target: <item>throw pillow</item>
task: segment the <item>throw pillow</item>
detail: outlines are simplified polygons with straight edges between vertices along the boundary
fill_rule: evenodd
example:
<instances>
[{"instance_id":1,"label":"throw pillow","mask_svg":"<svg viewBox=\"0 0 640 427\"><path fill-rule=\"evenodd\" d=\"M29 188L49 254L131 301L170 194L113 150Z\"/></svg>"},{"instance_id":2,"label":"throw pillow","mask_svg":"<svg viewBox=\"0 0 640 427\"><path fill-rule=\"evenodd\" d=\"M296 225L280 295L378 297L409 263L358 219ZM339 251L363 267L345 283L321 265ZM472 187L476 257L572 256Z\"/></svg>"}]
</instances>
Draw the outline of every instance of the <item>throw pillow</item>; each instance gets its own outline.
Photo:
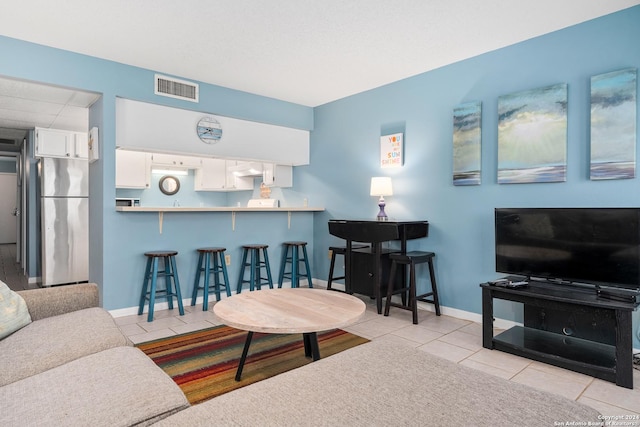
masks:
<instances>
[{"instance_id":1,"label":"throw pillow","mask_svg":"<svg viewBox=\"0 0 640 427\"><path fill-rule=\"evenodd\" d=\"M24 299L19 295L11 290L4 282L0 281L0 339L2 339L30 323L31 319Z\"/></svg>"}]
</instances>

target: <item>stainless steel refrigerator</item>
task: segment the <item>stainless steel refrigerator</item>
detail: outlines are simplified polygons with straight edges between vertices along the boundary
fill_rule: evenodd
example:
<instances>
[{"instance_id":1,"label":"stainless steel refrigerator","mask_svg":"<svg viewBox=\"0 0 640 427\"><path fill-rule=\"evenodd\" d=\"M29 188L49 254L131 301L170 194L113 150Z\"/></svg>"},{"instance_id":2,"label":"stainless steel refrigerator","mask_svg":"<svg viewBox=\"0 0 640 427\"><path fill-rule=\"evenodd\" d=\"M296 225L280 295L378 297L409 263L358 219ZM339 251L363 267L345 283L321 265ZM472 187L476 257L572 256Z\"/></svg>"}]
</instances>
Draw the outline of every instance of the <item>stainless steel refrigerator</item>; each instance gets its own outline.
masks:
<instances>
[{"instance_id":1,"label":"stainless steel refrigerator","mask_svg":"<svg viewBox=\"0 0 640 427\"><path fill-rule=\"evenodd\" d=\"M41 158L39 162L41 206L41 272L42 286L49 286L61 284L78 283L88 281L88 162L85 160L49 158Z\"/></svg>"}]
</instances>

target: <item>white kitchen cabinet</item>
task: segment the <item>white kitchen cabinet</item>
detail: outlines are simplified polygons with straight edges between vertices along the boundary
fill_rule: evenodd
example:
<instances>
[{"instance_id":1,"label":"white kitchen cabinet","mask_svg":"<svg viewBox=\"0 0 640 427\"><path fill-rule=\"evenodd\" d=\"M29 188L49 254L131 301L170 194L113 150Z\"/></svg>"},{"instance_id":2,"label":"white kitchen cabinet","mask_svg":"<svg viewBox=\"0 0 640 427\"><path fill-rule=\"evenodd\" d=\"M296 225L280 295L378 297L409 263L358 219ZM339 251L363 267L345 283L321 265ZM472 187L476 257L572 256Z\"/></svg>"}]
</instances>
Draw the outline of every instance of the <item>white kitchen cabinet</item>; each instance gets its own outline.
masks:
<instances>
[{"instance_id":1,"label":"white kitchen cabinet","mask_svg":"<svg viewBox=\"0 0 640 427\"><path fill-rule=\"evenodd\" d=\"M83 159L88 159L88 135L84 133L53 129L40 128L36 128L36 144L35 153L36 157L53 157Z\"/></svg>"},{"instance_id":2,"label":"white kitchen cabinet","mask_svg":"<svg viewBox=\"0 0 640 427\"><path fill-rule=\"evenodd\" d=\"M194 189L196 191L225 191L227 170L226 169L226 161L223 159L203 158L201 162L201 167L195 170Z\"/></svg>"},{"instance_id":3,"label":"white kitchen cabinet","mask_svg":"<svg viewBox=\"0 0 640 427\"><path fill-rule=\"evenodd\" d=\"M292 166L288 165L279 165L271 163L263 163L263 181L266 186L273 187L289 188L293 186L292 171Z\"/></svg>"},{"instance_id":4,"label":"white kitchen cabinet","mask_svg":"<svg viewBox=\"0 0 640 427\"><path fill-rule=\"evenodd\" d=\"M297 166L309 164L310 131L301 129L306 126L313 127L311 123L306 124L298 123L295 128L271 124L261 123L221 116L214 116L210 114L121 98L116 98L116 140L119 146L151 152L165 152L169 153L179 151L188 155L200 155L205 157L213 155L212 146L203 143L197 135L195 124L204 116L212 117L220 123L223 133L221 142L215 145L215 157L234 159L250 158L270 162Z\"/></svg>"},{"instance_id":5,"label":"white kitchen cabinet","mask_svg":"<svg viewBox=\"0 0 640 427\"><path fill-rule=\"evenodd\" d=\"M226 160L226 191L254 190L254 177L249 176L243 177L237 176L229 169L243 162L232 160Z\"/></svg>"},{"instance_id":6,"label":"white kitchen cabinet","mask_svg":"<svg viewBox=\"0 0 640 427\"><path fill-rule=\"evenodd\" d=\"M74 158L88 159L89 155L88 133L74 132Z\"/></svg>"},{"instance_id":7,"label":"white kitchen cabinet","mask_svg":"<svg viewBox=\"0 0 640 427\"><path fill-rule=\"evenodd\" d=\"M141 189L145 189L149 188L151 180L151 153L123 150L116 150L116 188Z\"/></svg>"},{"instance_id":8,"label":"white kitchen cabinet","mask_svg":"<svg viewBox=\"0 0 640 427\"><path fill-rule=\"evenodd\" d=\"M201 167L203 159L199 157L168 154L154 153L151 160L153 165L160 166L175 167L191 169L197 168Z\"/></svg>"}]
</instances>

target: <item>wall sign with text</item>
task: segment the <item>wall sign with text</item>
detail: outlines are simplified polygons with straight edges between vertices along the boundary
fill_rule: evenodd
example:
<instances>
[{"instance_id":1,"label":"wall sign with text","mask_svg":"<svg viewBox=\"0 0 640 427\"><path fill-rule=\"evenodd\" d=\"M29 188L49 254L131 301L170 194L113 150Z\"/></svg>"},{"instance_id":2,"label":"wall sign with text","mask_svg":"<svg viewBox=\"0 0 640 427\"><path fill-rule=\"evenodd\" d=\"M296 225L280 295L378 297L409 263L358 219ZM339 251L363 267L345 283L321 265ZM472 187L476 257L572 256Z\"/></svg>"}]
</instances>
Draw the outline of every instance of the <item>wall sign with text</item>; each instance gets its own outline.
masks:
<instances>
[{"instance_id":1,"label":"wall sign with text","mask_svg":"<svg viewBox=\"0 0 640 427\"><path fill-rule=\"evenodd\" d=\"M381 136L380 140L381 142L381 153L380 166L383 168L402 167L403 163L403 133L398 133L396 134Z\"/></svg>"}]
</instances>

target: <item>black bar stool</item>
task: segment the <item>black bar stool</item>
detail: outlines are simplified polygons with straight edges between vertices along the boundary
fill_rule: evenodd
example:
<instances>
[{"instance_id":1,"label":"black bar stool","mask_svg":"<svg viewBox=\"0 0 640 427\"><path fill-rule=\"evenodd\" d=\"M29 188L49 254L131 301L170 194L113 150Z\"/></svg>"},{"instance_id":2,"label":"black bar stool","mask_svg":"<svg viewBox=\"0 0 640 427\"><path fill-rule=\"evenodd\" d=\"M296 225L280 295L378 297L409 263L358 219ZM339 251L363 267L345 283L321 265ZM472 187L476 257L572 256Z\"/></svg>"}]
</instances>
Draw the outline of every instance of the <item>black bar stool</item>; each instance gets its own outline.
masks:
<instances>
[{"instance_id":1,"label":"black bar stool","mask_svg":"<svg viewBox=\"0 0 640 427\"><path fill-rule=\"evenodd\" d=\"M250 287L250 291L253 291L256 287L259 291L262 285L268 284L269 288L273 290L273 284L267 249L269 245L261 244L250 244L242 246L243 254L237 288L237 294L241 293L243 283L249 283ZM244 279L246 267L250 267L250 277L248 281ZM261 277L261 271L263 267L266 271L267 277ZM247 262L247 257L249 256L250 260L251 261ZM262 252L262 261L261 258L261 250Z\"/></svg>"},{"instance_id":2,"label":"black bar stool","mask_svg":"<svg viewBox=\"0 0 640 427\"><path fill-rule=\"evenodd\" d=\"M306 248L307 242L299 241L289 241L283 243L284 247L281 261L279 277L278 288L281 288L285 277L291 279L291 287L295 288L299 287L300 277L306 277L307 279L309 288L313 288L310 268ZM305 267L305 272L304 274L300 272L300 263L303 262ZM291 264L291 270L288 272L285 271L287 262ZM302 257L300 257L300 248L302 251ZM291 248L291 256L289 256L289 251Z\"/></svg>"},{"instance_id":3,"label":"black bar stool","mask_svg":"<svg viewBox=\"0 0 640 427\"><path fill-rule=\"evenodd\" d=\"M184 315L184 311L176 265L175 256L179 253L176 251L153 251L143 253L147 258L147 262L140 300L138 314L139 315L143 314L145 300L149 301L148 323L153 321L154 307L156 297L166 297L168 302L169 309L173 309L173 296L177 301L180 315ZM164 277L165 281L165 289L161 290L157 290L157 281L158 277ZM161 258L163 261L163 270L159 271L158 265ZM174 290L172 288L172 279L173 283Z\"/></svg>"},{"instance_id":4,"label":"black bar stool","mask_svg":"<svg viewBox=\"0 0 640 427\"><path fill-rule=\"evenodd\" d=\"M433 252L412 251L405 254L397 253L393 253L389 256L392 261L390 272L390 278L388 282L387 295L384 316L388 316L390 307L392 306L412 311L413 315L413 324L418 324L417 305L417 301L432 303L435 307L436 315L440 316L440 308L433 265L433 259L435 255ZM428 262L432 291L421 295L416 295L416 288L415 265ZM409 281L408 286L394 290L394 281L396 270L398 264L404 266L409 265ZM409 301L407 305L391 302L392 295L409 291ZM432 297L431 299L426 297Z\"/></svg>"},{"instance_id":5,"label":"black bar stool","mask_svg":"<svg viewBox=\"0 0 640 427\"><path fill-rule=\"evenodd\" d=\"M330 246L329 250L331 253L330 267L328 280L327 283L327 290L340 291L332 288L332 282L336 280L341 280L345 279L345 275L339 276L334 276L334 272L336 257L337 255L345 256L346 252L346 246ZM368 248L370 246L363 244L352 244L352 250Z\"/></svg>"},{"instance_id":6,"label":"black bar stool","mask_svg":"<svg viewBox=\"0 0 640 427\"><path fill-rule=\"evenodd\" d=\"M197 249L199 256L194 282L194 287L192 295L191 306L194 306L197 298L198 290L203 289L203 311L208 311L208 297L211 290L209 286L210 282L210 275L214 274L214 283L213 290L216 296L216 301L220 301L220 287L223 286L225 288L227 296L231 296L228 275L225 260L225 254L226 248L218 247L210 247L206 248L201 248ZM200 287L200 278L204 272L204 284ZM220 280L220 274L222 274L222 280Z\"/></svg>"}]
</instances>

